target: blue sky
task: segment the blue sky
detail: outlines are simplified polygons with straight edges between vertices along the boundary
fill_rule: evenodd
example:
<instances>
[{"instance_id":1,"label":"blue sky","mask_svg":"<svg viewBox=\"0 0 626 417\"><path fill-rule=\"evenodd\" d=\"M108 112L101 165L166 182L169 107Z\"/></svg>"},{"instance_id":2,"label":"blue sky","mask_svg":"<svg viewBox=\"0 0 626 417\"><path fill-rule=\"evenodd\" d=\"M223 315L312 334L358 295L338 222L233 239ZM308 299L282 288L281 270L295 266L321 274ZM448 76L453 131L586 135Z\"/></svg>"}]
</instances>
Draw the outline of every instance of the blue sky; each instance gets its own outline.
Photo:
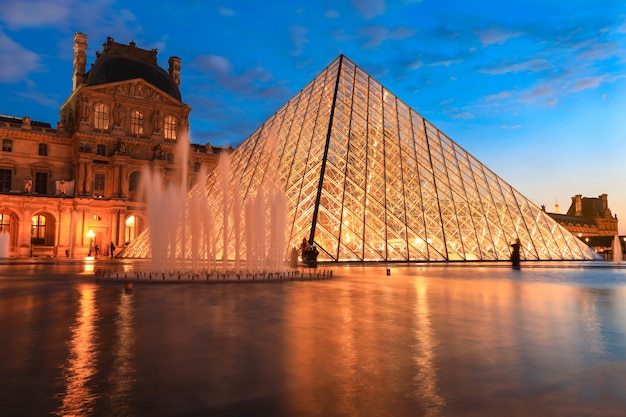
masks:
<instances>
[{"instance_id":1,"label":"blue sky","mask_svg":"<svg viewBox=\"0 0 626 417\"><path fill-rule=\"evenodd\" d=\"M626 4L622 1L587 0L465 1L433 0L268 1L224 0L135 1L95 0L4 0L0 15L0 114L29 117L56 125L60 105L70 95L72 84L73 33L78 31L88 35L88 67L108 36L123 44L134 40L143 49L158 48L159 65L167 70L170 55L182 58L181 89L183 101L191 107L190 125L192 142L236 146L343 52L344 54L531 200L553 212L556 201L564 213L575 194L592 197L608 193L610 209L620 217L620 232L626 235Z\"/></svg>"}]
</instances>

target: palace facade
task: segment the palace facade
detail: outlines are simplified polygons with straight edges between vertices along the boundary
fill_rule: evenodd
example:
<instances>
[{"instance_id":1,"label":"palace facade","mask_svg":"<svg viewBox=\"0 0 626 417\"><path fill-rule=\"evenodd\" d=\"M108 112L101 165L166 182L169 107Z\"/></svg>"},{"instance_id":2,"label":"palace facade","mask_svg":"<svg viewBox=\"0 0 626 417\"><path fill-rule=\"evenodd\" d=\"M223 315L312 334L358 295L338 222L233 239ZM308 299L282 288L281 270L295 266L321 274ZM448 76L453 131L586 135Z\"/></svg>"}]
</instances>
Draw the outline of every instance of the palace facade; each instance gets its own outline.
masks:
<instances>
[{"instance_id":1,"label":"palace facade","mask_svg":"<svg viewBox=\"0 0 626 417\"><path fill-rule=\"evenodd\" d=\"M76 32L74 41L73 90L61 107L56 127L24 117L0 116L0 138L2 145L0 156L0 232L8 234L9 256L58 256L77 257L95 254L97 246L101 256L108 256L111 241L119 250L131 242L147 225L146 208L140 194L140 178L144 169L159 171L164 185L177 180L178 166L175 162L176 146L189 147L187 187L192 187L200 170L211 170L216 164L221 148L189 143L188 135L190 107L181 100L180 87L181 59L170 56L167 72L157 64L157 51L138 48L133 41L127 46L108 38L87 71L87 35Z\"/></svg>"},{"instance_id":2,"label":"palace facade","mask_svg":"<svg viewBox=\"0 0 626 417\"><path fill-rule=\"evenodd\" d=\"M554 213L547 213L560 224L600 254L606 258L611 258L613 251L613 240L618 233L618 220L617 215L613 215L608 205L608 194L603 194L597 197L584 197L580 194L571 197L571 204L566 214ZM626 237L620 235L619 239L623 242L622 251L626 251Z\"/></svg>"}]
</instances>

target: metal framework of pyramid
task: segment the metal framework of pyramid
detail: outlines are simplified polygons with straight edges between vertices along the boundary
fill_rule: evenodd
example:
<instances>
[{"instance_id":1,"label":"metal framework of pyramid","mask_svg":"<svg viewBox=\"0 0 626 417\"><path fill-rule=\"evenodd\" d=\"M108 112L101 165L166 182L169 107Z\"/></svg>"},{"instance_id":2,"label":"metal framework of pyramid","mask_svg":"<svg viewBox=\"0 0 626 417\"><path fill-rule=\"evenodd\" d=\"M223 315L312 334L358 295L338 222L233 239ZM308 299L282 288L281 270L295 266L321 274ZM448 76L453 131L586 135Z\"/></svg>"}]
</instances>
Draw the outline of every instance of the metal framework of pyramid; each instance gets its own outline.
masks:
<instances>
[{"instance_id":1,"label":"metal framework of pyramid","mask_svg":"<svg viewBox=\"0 0 626 417\"><path fill-rule=\"evenodd\" d=\"M230 157L230 178L238 180L243 204L256 196L262 184L273 184L285 193L288 213L286 237L287 247L298 247L304 236L315 244L320 253L318 261L492 261L510 260L511 242L520 238L522 260L592 260L598 257L591 249L365 72L341 54L325 69L242 143ZM219 205L223 199L215 172L209 174L206 189L209 199ZM141 235L124 253L128 256L146 256L146 238ZM214 219L217 225L223 222L222 209L216 209ZM234 245L234 237L215 239Z\"/></svg>"}]
</instances>

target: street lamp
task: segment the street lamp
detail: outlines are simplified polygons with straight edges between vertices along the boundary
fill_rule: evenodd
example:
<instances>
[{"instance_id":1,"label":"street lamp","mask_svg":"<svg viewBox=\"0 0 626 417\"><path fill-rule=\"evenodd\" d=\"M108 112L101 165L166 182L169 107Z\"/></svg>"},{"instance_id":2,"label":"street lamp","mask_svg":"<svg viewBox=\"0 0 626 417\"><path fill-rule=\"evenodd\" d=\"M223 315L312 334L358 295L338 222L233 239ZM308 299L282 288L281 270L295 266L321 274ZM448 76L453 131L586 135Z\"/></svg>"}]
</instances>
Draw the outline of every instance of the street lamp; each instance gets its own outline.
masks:
<instances>
[{"instance_id":1,"label":"street lamp","mask_svg":"<svg viewBox=\"0 0 626 417\"><path fill-rule=\"evenodd\" d=\"M95 236L95 233L90 229L86 234L86 236L90 239L89 248L88 257L92 257L93 240Z\"/></svg>"}]
</instances>

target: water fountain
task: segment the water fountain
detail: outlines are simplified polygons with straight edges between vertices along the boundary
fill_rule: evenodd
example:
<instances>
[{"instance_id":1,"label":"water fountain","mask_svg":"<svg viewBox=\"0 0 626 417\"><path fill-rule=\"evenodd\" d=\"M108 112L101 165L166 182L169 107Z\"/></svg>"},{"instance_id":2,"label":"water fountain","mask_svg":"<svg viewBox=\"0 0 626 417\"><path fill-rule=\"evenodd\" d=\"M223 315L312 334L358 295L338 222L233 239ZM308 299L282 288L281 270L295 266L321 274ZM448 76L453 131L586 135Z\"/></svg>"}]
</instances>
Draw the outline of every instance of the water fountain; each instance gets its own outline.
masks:
<instances>
[{"instance_id":1,"label":"water fountain","mask_svg":"<svg viewBox=\"0 0 626 417\"><path fill-rule=\"evenodd\" d=\"M622 251L620 239L619 240L619 235L615 235L612 246L613 258L613 262L618 265L621 263L622 259Z\"/></svg>"},{"instance_id":2,"label":"water fountain","mask_svg":"<svg viewBox=\"0 0 626 417\"><path fill-rule=\"evenodd\" d=\"M188 142L181 139L175 155L178 175L176 180L165 186L160 172L154 172L147 169L142 173L141 191L147 202L148 211L151 259L151 270L156 272L187 271L210 271L223 274L231 273L238 274L268 272L279 273L285 271L287 202L283 192L267 181L260 187L256 196L247 196L244 206L239 183L230 178L229 153L220 153L215 175L210 176L204 171L199 172L197 184L187 193ZM207 194L207 178L211 178L219 185L221 192L218 198L210 199Z\"/></svg>"}]
</instances>

